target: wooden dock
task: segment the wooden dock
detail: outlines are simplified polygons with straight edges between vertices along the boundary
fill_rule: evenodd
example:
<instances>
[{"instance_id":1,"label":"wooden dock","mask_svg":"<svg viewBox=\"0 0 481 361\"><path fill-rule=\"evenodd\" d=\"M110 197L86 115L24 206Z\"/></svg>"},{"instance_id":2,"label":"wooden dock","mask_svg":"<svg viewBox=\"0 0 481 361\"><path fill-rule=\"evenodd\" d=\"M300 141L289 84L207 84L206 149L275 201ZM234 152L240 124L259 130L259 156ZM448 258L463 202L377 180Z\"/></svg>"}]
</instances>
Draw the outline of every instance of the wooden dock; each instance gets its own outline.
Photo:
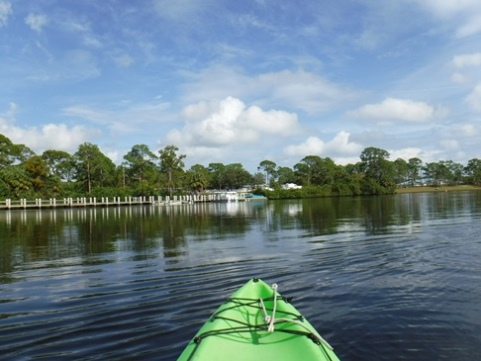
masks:
<instances>
[{"instance_id":1,"label":"wooden dock","mask_svg":"<svg viewBox=\"0 0 481 361\"><path fill-rule=\"evenodd\" d=\"M132 206L141 205L164 206L168 206L199 203L210 202L223 202L246 201L245 197L241 196L234 200L226 199L224 192L199 195L193 195L166 197L157 196L139 197L103 197L99 198L93 197L68 198L58 199L53 198L45 200L41 199L29 200L25 199L15 200L7 199L0 202L0 210L21 209L63 208L99 207L118 206Z\"/></svg>"}]
</instances>

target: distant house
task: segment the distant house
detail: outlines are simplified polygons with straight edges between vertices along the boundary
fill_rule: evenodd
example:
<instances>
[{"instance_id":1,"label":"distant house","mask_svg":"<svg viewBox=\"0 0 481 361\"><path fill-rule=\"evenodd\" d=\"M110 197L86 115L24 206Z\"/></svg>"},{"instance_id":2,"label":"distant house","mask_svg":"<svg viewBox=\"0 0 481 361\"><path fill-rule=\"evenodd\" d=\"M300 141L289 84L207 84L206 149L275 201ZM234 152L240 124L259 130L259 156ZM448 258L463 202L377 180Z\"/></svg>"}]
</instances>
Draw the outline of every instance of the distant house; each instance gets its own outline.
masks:
<instances>
[{"instance_id":1,"label":"distant house","mask_svg":"<svg viewBox=\"0 0 481 361\"><path fill-rule=\"evenodd\" d=\"M302 186L292 183L287 183L281 186L283 187L281 188L286 189L301 189L302 187Z\"/></svg>"}]
</instances>

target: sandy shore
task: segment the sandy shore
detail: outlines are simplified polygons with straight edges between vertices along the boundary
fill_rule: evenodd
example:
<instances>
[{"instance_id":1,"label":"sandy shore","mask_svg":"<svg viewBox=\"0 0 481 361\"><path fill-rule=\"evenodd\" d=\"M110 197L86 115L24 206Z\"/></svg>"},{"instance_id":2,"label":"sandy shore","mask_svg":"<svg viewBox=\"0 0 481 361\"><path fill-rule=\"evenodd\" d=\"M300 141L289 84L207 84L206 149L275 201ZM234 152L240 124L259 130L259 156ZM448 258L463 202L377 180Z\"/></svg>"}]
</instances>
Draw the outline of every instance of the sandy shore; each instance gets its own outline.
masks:
<instances>
[{"instance_id":1,"label":"sandy shore","mask_svg":"<svg viewBox=\"0 0 481 361\"><path fill-rule=\"evenodd\" d=\"M454 186L436 186L438 187L430 186L407 187L399 187L396 192L397 194L406 193L411 193L434 192L445 192L458 191L477 190L481 190L481 187L478 187L470 185L458 185Z\"/></svg>"}]
</instances>

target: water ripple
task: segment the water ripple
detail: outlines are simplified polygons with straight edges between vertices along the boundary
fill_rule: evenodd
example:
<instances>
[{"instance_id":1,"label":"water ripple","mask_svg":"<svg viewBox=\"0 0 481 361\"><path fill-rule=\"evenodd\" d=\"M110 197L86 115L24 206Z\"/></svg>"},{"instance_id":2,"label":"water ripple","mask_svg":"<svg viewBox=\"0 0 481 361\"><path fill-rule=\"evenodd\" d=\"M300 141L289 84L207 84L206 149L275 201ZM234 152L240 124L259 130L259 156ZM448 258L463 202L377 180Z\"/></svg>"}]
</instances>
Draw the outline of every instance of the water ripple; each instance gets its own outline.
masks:
<instances>
[{"instance_id":1,"label":"water ripple","mask_svg":"<svg viewBox=\"0 0 481 361\"><path fill-rule=\"evenodd\" d=\"M243 232L225 231L215 236L187 237L174 246L158 231L148 240L117 237L115 242L104 244L103 252L48 259L38 258L19 263L5 274L4 282L0 284L0 352L3 360L47 359L52 360L175 360L188 341L224 298L252 277L260 277L271 283L276 282L285 296L293 296L295 305L336 349L342 360L476 360L481 342L481 312L478 301L481 297L481 224L467 221L480 216L468 212L446 221L430 213L428 219L395 226L384 225L375 229L363 227L365 220L362 216L345 215L339 218L338 232L309 223L309 227L295 227L307 221L292 219L303 214L296 202L296 211L274 227L270 216L260 213L250 220ZM144 227L159 228L158 213ZM246 216L229 215L229 221L234 228L236 216L243 225ZM170 219L162 226L173 227ZM311 212L308 219L320 219ZM190 222L192 215L187 215L183 222ZM222 217L215 225L226 221Z\"/></svg>"}]
</instances>

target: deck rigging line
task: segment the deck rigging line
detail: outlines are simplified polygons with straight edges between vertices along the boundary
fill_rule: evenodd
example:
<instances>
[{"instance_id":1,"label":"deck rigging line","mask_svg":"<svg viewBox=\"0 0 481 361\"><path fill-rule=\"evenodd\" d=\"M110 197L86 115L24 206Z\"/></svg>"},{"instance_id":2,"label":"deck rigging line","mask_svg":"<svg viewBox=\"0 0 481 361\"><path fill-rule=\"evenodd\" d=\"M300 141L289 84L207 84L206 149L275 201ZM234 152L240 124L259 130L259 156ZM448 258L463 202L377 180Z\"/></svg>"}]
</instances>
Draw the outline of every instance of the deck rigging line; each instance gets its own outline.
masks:
<instances>
[{"instance_id":1,"label":"deck rigging line","mask_svg":"<svg viewBox=\"0 0 481 361\"><path fill-rule=\"evenodd\" d=\"M326 347L333 351L333 347L321 336L314 333L303 323L304 318L301 314L284 311L279 311L283 317L276 317L277 307L277 303L279 300L290 304L290 299L278 295L277 290L277 284L273 284L273 296L265 298L241 298L231 297L226 300L224 304L233 304L213 314L209 320L213 321L220 319L238 324L238 326L204 332L193 339L195 346L188 360L191 360L200 345L205 338L213 336L244 333L251 333L255 331L279 332L307 337L320 346L328 358L331 359L329 355L323 347ZM259 309L263 312L265 323L259 324L253 324L221 315L225 312L241 307ZM307 331L299 330L291 330L279 328L275 328L275 324L282 324L284 323L293 323L305 329ZM265 303L273 301L273 308L266 307ZM267 312L271 312L270 316Z\"/></svg>"}]
</instances>

